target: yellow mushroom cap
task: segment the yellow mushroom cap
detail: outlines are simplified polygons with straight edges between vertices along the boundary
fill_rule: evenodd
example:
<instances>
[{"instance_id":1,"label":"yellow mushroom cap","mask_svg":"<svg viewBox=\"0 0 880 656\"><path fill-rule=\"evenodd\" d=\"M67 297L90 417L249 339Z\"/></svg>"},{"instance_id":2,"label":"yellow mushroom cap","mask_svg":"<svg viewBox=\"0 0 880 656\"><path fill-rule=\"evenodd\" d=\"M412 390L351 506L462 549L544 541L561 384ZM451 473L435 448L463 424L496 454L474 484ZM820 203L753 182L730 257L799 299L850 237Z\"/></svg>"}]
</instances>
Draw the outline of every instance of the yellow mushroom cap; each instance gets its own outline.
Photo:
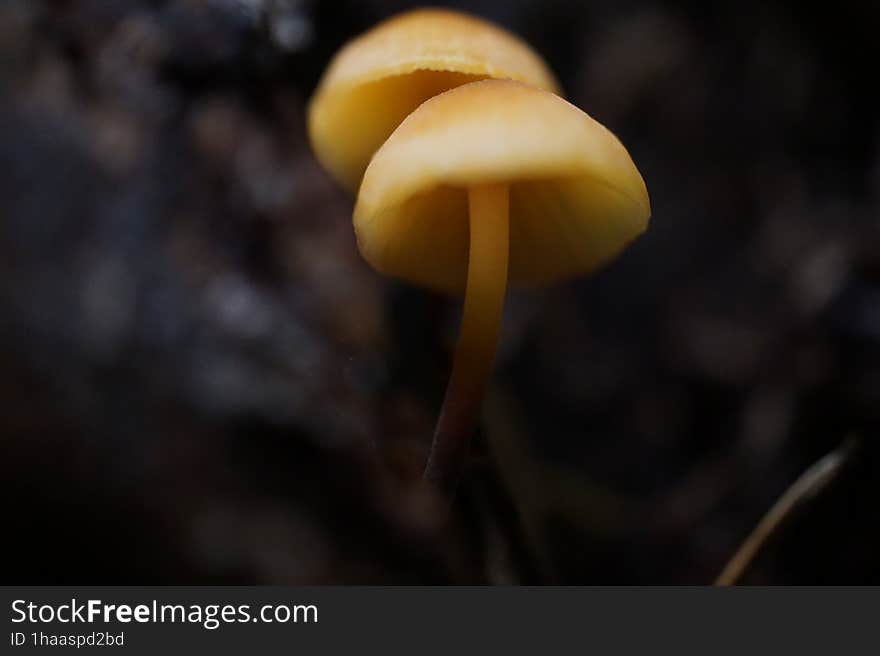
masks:
<instances>
[{"instance_id":1,"label":"yellow mushroom cap","mask_svg":"<svg viewBox=\"0 0 880 656\"><path fill-rule=\"evenodd\" d=\"M576 107L553 94L510 81L486 80L454 88L425 102L400 125L374 156L363 178L354 213L354 224L361 254L379 272L440 291L462 292L466 280L469 238L467 188L480 184L509 183L510 223L509 277L513 283L540 284L588 273L614 257L648 226L650 204L645 184L624 146L610 131Z\"/></svg>"},{"instance_id":2,"label":"yellow mushroom cap","mask_svg":"<svg viewBox=\"0 0 880 656\"><path fill-rule=\"evenodd\" d=\"M346 187L355 191L371 156L404 118L428 98L465 83L486 78L508 78L551 90L557 90L555 79L540 57L524 42L505 30L467 14L442 9L422 9L405 13L384 22L347 44L334 58L321 81L308 109L308 129L313 148L322 164Z\"/></svg>"}]
</instances>

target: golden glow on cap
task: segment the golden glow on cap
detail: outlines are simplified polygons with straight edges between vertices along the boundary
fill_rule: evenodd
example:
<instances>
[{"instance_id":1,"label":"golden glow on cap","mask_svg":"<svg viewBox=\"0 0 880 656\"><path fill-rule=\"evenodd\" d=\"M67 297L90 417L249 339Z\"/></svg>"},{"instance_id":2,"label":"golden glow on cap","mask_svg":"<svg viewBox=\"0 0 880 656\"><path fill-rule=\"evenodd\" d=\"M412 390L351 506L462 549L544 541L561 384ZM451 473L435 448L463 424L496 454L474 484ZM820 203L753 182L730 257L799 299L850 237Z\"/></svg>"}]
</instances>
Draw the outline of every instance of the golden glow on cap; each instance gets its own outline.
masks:
<instances>
[{"instance_id":1,"label":"golden glow on cap","mask_svg":"<svg viewBox=\"0 0 880 656\"><path fill-rule=\"evenodd\" d=\"M487 78L511 79L549 90L558 90L555 79L540 57L524 42L505 30L467 14L442 9L420 9L387 20L349 43L333 59L309 106L308 125L312 145L321 163L347 188L356 190L369 159L402 120L427 99L459 85Z\"/></svg>"},{"instance_id":2,"label":"golden glow on cap","mask_svg":"<svg viewBox=\"0 0 880 656\"><path fill-rule=\"evenodd\" d=\"M366 260L380 272L440 291L463 291L468 259L468 187L481 184L504 183L510 184L510 278L513 283L531 284L546 283L590 272L614 257L647 227L651 209L645 184L624 146L612 133L581 110L551 93L510 81L486 80L461 86L430 99L407 117L375 154L364 176L353 216L359 247Z\"/></svg>"}]
</instances>

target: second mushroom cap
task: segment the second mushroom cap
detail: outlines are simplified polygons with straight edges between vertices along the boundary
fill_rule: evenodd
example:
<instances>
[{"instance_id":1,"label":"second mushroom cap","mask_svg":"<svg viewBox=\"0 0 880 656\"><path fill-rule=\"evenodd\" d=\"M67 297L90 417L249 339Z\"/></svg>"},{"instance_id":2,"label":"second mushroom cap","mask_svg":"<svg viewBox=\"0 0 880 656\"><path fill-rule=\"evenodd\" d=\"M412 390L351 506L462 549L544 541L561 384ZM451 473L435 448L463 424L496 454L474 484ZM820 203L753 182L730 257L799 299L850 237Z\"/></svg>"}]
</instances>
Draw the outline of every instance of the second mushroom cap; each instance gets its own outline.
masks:
<instances>
[{"instance_id":1,"label":"second mushroom cap","mask_svg":"<svg viewBox=\"0 0 880 656\"><path fill-rule=\"evenodd\" d=\"M463 84L486 78L505 78L556 91L557 83L542 59L521 39L501 28L474 16L446 9L418 9L389 19L349 43L334 57L309 106L308 124L310 139L320 162L345 186L355 191L371 156L404 118L424 101L439 93Z\"/></svg>"}]
</instances>

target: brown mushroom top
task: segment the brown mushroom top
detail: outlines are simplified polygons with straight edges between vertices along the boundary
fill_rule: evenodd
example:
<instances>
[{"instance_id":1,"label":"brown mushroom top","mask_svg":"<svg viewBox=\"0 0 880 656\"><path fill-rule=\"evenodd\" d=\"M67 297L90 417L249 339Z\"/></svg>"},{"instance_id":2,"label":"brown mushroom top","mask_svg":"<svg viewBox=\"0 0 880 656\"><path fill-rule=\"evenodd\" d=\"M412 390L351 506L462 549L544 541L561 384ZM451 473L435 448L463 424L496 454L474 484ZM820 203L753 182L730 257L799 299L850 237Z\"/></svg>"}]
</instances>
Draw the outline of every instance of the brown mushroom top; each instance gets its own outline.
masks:
<instances>
[{"instance_id":1,"label":"brown mushroom top","mask_svg":"<svg viewBox=\"0 0 880 656\"><path fill-rule=\"evenodd\" d=\"M355 208L354 223L360 249L366 260L380 272L438 290L452 292L463 291L468 261L468 189L474 185L508 183L510 198L510 278L513 283L532 284L546 283L590 272L614 257L647 227L651 207L644 181L624 146L610 131L576 107L551 93L510 81L486 80L457 87L425 102L400 125L376 153L364 176Z\"/></svg>"}]
</instances>

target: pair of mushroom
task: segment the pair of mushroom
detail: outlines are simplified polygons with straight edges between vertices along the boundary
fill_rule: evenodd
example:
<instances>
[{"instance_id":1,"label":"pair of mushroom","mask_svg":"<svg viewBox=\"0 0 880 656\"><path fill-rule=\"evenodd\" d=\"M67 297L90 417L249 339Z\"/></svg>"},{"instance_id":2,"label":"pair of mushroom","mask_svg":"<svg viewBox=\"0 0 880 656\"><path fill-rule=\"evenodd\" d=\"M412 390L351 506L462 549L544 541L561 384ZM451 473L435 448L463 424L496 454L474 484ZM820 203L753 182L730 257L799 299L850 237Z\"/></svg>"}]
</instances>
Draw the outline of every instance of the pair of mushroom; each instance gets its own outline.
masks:
<instances>
[{"instance_id":1,"label":"pair of mushroom","mask_svg":"<svg viewBox=\"0 0 880 656\"><path fill-rule=\"evenodd\" d=\"M550 283L589 272L613 258L646 228L651 211L645 184L625 148L609 130L557 95L558 85L542 60L519 38L477 18L445 10L428 9L410 12L386 21L345 46L334 58L309 106L309 135L318 159L333 176L352 191L358 190L353 220L360 252L377 271L433 290L464 294L464 314L451 374L424 476L451 496L463 468L494 358L507 282L526 284Z\"/></svg>"}]
</instances>

